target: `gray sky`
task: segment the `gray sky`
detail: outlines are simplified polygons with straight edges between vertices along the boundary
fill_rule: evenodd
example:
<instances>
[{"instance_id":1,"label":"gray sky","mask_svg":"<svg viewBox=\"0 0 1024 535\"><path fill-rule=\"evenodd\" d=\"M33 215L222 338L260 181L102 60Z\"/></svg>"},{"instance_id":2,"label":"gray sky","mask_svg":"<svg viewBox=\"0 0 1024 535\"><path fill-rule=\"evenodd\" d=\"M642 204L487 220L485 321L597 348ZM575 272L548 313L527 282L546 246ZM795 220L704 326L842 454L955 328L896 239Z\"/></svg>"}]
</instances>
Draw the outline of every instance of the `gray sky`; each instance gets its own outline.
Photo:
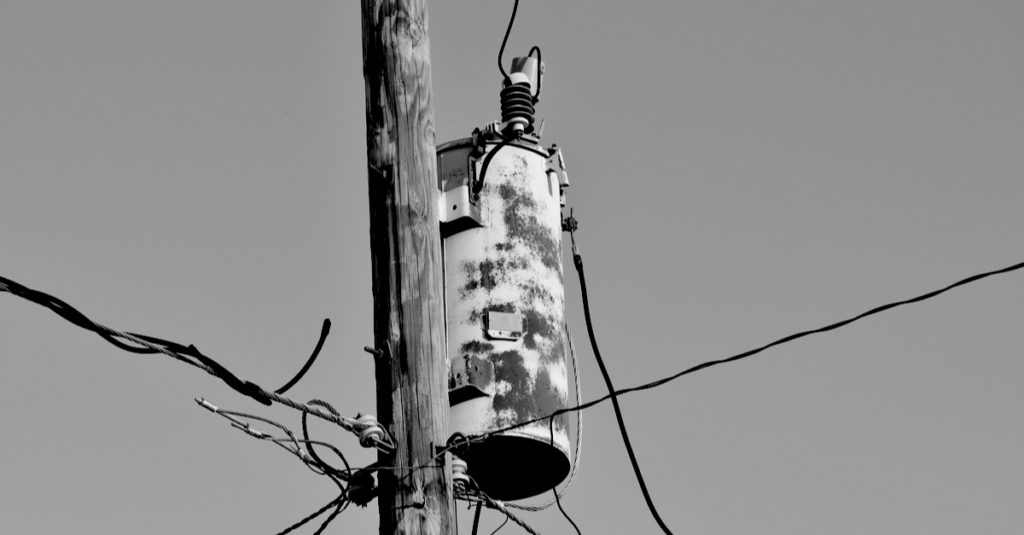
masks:
<instances>
[{"instance_id":1,"label":"gray sky","mask_svg":"<svg viewBox=\"0 0 1024 535\"><path fill-rule=\"evenodd\" d=\"M1024 3L1012 1L538 2L523 2L505 58L542 46L548 72L539 109L546 139L565 148L601 350L619 387L638 384L972 274L1023 260ZM335 327L314 372L292 391L299 398L324 397L348 415L373 410L372 366L360 348L372 340L359 12L357 2L185 1L5 2L0 9L0 274L61 297L104 324L195 344L243 377L273 388L289 378L310 352L325 316ZM1024 526L1021 326L1024 280L1019 273L979 282L942 297L623 399L628 425L656 502L676 534L1020 533ZM332 498L332 486L275 447L254 441L193 404L192 397L297 423L289 411L266 409L231 392L214 379L165 358L128 355L34 305L0 294L0 529L6 533L275 533ZM512 2L430 2L430 22L437 142L458 138L498 116L496 55ZM654 533L607 405L587 410L582 470L564 503L585 533ZM587 400L602 394L601 380L585 342L577 283L567 276L568 315L576 331ZM376 507L346 512L328 532L369 533L376 529ZM335 442L359 465L374 459L349 437L319 425L316 433ZM545 534L571 532L556 510L525 517ZM487 534L501 519L492 512L483 518Z\"/></svg>"}]
</instances>

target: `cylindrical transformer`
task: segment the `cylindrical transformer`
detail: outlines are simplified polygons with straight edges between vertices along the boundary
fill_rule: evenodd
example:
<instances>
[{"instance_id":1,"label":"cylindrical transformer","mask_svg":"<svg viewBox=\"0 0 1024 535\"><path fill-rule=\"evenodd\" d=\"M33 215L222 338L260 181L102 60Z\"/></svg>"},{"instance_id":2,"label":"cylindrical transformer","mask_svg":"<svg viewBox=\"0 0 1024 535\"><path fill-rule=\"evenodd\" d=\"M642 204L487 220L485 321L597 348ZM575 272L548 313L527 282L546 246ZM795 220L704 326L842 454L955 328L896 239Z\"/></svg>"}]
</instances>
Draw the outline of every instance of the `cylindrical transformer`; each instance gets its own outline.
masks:
<instances>
[{"instance_id":1,"label":"cylindrical transformer","mask_svg":"<svg viewBox=\"0 0 1024 535\"><path fill-rule=\"evenodd\" d=\"M563 188L568 186L558 149L543 149L535 136L526 135L512 141L482 134L441 145L438 149L438 172L441 191L449 376L452 432L470 436L492 432L549 414L568 405L567 362L568 338L565 320L561 249ZM564 418L559 415L550 426L548 419L501 433L473 443L461 453L473 481L492 498L502 500L528 498L553 488L570 473L569 440Z\"/></svg>"}]
</instances>

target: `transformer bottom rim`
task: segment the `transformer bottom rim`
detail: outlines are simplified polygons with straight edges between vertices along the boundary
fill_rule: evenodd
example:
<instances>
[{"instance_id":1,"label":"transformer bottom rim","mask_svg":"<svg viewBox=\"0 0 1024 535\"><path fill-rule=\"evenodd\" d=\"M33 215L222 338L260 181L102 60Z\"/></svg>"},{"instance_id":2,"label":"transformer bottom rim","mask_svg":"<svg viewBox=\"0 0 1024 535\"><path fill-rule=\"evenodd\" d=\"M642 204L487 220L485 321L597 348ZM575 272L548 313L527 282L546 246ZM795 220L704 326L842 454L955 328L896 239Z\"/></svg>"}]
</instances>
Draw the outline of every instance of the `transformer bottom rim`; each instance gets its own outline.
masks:
<instances>
[{"instance_id":1,"label":"transformer bottom rim","mask_svg":"<svg viewBox=\"0 0 1024 535\"><path fill-rule=\"evenodd\" d=\"M554 488L569 475L570 463L567 452L545 440L541 441L535 437L510 434L490 436L481 443L472 444L462 455L467 464L467 472L481 490L493 499L505 501L523 499L539 495Z\"/></svg>"}]
</instances>

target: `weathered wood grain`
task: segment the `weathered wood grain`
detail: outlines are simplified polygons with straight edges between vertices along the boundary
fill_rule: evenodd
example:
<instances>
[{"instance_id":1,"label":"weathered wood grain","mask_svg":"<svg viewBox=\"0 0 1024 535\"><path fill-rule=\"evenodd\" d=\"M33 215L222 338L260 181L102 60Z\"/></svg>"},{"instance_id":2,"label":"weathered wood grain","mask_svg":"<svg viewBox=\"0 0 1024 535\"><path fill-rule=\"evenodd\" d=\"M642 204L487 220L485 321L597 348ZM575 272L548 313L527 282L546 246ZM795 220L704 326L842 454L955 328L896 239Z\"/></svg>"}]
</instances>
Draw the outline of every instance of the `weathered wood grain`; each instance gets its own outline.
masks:
<instances>
[{"instance_id":1,"label":"weathered wood grain","mask_svg":"<svg viewBox=\"0 0 1024 535\"><path fill-rule=\"evenodd\" d=\"M448 435L447 375L440 238L438 222L436 167L426 0L362 0L362 20L366 113L375 344L383 352L376 365L378 419L396 436L399 446L394 456L380 456L382 466L413 467L429 465L410 474L407 470L379 471L380 534L452 534L453 502L449 469L443 466L444 458L435 459L434 446L443 446Z\"/></svg>"}]
</instances>

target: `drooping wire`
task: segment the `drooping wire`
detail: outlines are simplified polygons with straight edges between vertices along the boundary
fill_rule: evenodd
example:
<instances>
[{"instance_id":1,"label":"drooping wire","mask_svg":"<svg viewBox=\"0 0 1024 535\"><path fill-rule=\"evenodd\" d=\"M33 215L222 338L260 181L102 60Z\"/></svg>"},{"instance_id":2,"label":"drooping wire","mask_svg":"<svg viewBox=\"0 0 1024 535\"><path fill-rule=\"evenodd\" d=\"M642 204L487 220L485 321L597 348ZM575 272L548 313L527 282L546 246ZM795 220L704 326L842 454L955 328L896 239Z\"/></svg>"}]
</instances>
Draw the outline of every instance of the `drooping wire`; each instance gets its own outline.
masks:
<instances>
[{"instance_id":1,"label":"drooping wire","mask_svg":"<svg viewBox=\"0 0 1024 535\"><path fill-rule=\"evenodd\" d=\"M162 354L198 368L219 379L237 392L268 406L275 402L336 424L359 436L369 424L353 419L341 417L295 401L276 392L271 392L252 382L240 379L216 361L200 352L194 345L185 346L178 343L147 335L118 331L95 322L67 303L53 296L27 287L4 277L0 277L0 292L6 292L45 307L77 326L95 333L108 342L123 350L138 354ZM393 451L396 441L381 427L380 438L373 439L373 446L384 452Z\"/></svg>"},{"instance_id":2,"label":"drooping wire","mask_svg":"<svg viewBox=\"0 0 1024 535\"><path fill-rule=\"evenodd\" d=\"M510 518L509 516L506 516L503 522L493 531L492 531L490 535L495 535L509 522Z\"/></svg>"},{"instance_id":3,"label":"drooping wire","mask_svg":"<svg viewBox=\"0 0 1024 535\"><path fill-rule=\"evenodd\" d=\"M832 331L867 317L898 307L916 303L932 298L964 285L996 275L1012 272L1024 268L1024 261L1007 267L973 275L938 289L910 298L877 306L853 317L818 328L795 333L759 347L727 358L703 363L658 380L621 390L618 394L624 394L644 390L652 389L694 372L713 366L743 359L757 354L773 347L793 341L810 335Z\"/></svg>"},{"instance_id":4,"label":"drooping wire","mask_svg":"<svg viewBox=\"0 0 1024 535\"><path fill-rule=\"evenodd\" d=\"M503 55L506 44L515 20L519 2L519 0L515 0L513 10L508 23L498 54L498 66L503 78L506 82L509 80L509 76L505 70L503 64Z\"/></svg>"},{"instance_id":5,"label":"drooping wire","mask_svg":"<svg viewBox=\"0 0 1024 535\"><path fill-rule=\"evenodd\" d=\"M539 535L536 529L509 511L506 504L503 502L492 498L478 486L473 478L469 475L468 480L468 484L454 486L454 499L467 501L485 505L489 508L494 509L506 515L506 517L521 527L529 533L533 535ZM453 443L449 438L449 445L443 450L450 450L460 444Z\"/></svg>"},{"instance_id":6,"label":"drooping wire","mask_svg":"<svg viewBox=\"0 0 1024 535\"><path fill-rule=\"evenodd\" d=\"M672 535L671 531L663 520L658 512L645 482L629 437L616 392L598 346L592 321L582 257L578 252L573 238L573 259L579 277L585 321L592 349L610 396L616 419L625 448L636 479L648 508L652 516L662 531L668 535Z\"/></svg>"},{"instance_id":7,"label":"drooping wire","mask_svg":"<svg viewBox=\"0 0 1024 535\"><path fill-rule=\"evenodd\" d=\"M321 333L317 343L312 353L306 362L296 375L284 385L274 391L276 394L283 394L298 382L308 371L318 356L330 331L331 323L329 319L325 318L322 327Z\"/></svg>"},{"instance_id":8,"label":"drooping wire","mask_svg":"<svg viewBox=\"0 0 1024 535\"><path fill-rule=\"evenodd\" d=\"M340 494L322 507L281 531L276 535L286 535L304 525L334 507L334 511L330 514L315 533L319 534L354 500L349 497L349 488L345 483L350 479L356 479L343 455L335 446L319 441L296 438L293 432L287 427L270 419L246 413L221 409L201 398L197 398L196 402L201 406L229 420L234 427L257 439L270 441L296 456L309 468L316 473L328 476L339 488ZM309 455L299 444L305 444L311 452L313 444L329 447L334 451L346 466L345 471L338 470ZM281 430L288 438L275 437L253 426L245 420L254 420L268 424Z\"/></svg>"},{"instance_id":9,"label":"drooping wire","mask_svg":"<svg viewBox=\"0 0 1024 535\"><path fill-rule=\"evenodd\" d=\"M551 489L554 496L554 501L565 519L569 522L574 529L577 535L582 535L580 529L576 523L565 510L561 502L561 498L557 489ZM549 421L550 444L554 447L554 416Z\"/></svg>"},{"instance_id":10,"label":"drooping wire","mask_svg":"<svg viewBox=\"0 0 1024 535\"><path fill-rule=\"evenodd\" d=\"M478 533L479 524L482 508L482 502L478 502L476 506L473 521L471 535L477 535Z\"/></svg>"},{"instance_id":11,"label":"drooping wire","mask_svg":"<svg viewBox=\"0 0 1024 535\"><path fill-rule=\"evenodd\" d=\"M455 494L455 498L472 502L481 503L491 509L497 510L505 515L510 520L521 527L532 535L539 535L538 531L530 525L524 520L512 513L504 502L492 498L479 488L474 482L473 488L462 491Z\"/></svg>"},{"instance_id":12,"label":"drooping wire","mask_svg":"<svg viewBox=\"0 0 1024 535\"><path fill-rule=\"evenodd\" d=\"M543 504L534 505L507 503L508 507L526 511L537 512L547 509L552 505L559 504L558 500L568 492L580 470L581 456L583 441L583 411L575 411L577 428L575 449L573 455L572 468L570 473L561 489L553 489L554 497ZM566 322L565 331L568 342L569 354L572 364L575 392L575 404L579 406L582 402L582 388L577 359L572 341L571 335ZM552 428L551 445L554 446L554 437ZM555 417L551 416L549 425L553 423Z\"/></svg>"},{"instance_id":13,"label":"drooping wire","mask_svg":"<svg viewBox=\"0 0 1024 535\"><path fill-rule=\"evenodd\" d=\"M313 444L322 444L318 441L310 441L307 422L307 417L304 412L301 416L301 425L303 437L309 443L307 447L308 452L313 459L326 471L336 475L347 474L351 472L351 468L343 455L337 449L332 447L333 451L341 460L345 467L344 472L332 466L321 458L313 446ZM329 404L321 400L314 399L309 402L309 405L319 405L329 410L332 414L337 415L337 411Z\"/></svg>"},{"instance_id":14,"label":"drooping wire","mask_svg":"<svg viewBox=\"0 0 1024 535\"><path fill-rule=\"evenodd\" d=\"M321 535L330 523L342 512L346 509L349 503L347 500L343 502L338 504L336 508L325 520L313 535Z\"/></svg>"},{"instance_id":15,"label":"drooping wire","mask_svg":"<svg viewBox=\"0 0 1024 535\"><path fill-rule=\"evenodd\" d=\"M144 337L130 333L122 333L96 323L67 303L53 296L27 287L7 278L0 277L0 290L48 308L72 324L95 333L108 342L123 350L134 353L141 354L163 353L171 357L214 374L213 370L210 366L200 362L191 354L187 355L183 352L173 352L168 349L156 347L154 343L147 343ZM121 340L126 340L136 345L128 344Z\"/></svg>"},{"instance_id":16,"label":"drooping wire","mask_svg":"<svg viewBox=\"0 0 1024 535\"><path fill-rule=\"evenodd\" d=\"M222 409L202 398L197 398L195 402L204 408L229 420L232 426L257 439L269 441L284 449L294 455L315 473L329 477L339 488L343 495L348 490L346 482L352 479L352 470L344 455L338 448L331 444L315 440L311 440L307 437L300 439L286 426L275 421L261 416L241 412ZM313 450L313 444L329 448L336 454L345 466L345 470L339 470L328 464L318 457L310 454ZM274 436L255 427L246 420L255 420L273 426L285 434L284 438Z\"/></svg>"},{"instance_id":17,"label":"drooping wire","mask_svg":"<svg viewBox=\"0 0 1024 535\"><path fill-rule=\"evenodd\" d=\"M485 504L489 507L504 513L508 519L521 527L532 535L540 535L537 530L523 520L509 511L505 505L501 502L493 499L481 492Z\"/></svg>"},{"instance_id":18,"label":"drooping wire","mask_svg":"<svg viewBox=\"0 0 1024 535\"><path fill-rule=\"evenodd\" d=\"M1024 262L970 276L941 288L915 297L878 306L852 317L821 327L804 331L789 335L764 345L726 358L708 361L683 370L667 377L636 386L614 391L619 396L631 393L655 388L685 376L707 368L744 359L753 356L773 347L788 343L807 336L831 331L876 314L898 307L920 302L940 295L958 287L993 276L1024 269ZM504 433L545 420L550 417L587 409L609 400L613 396L609 394L576 406L560 409L549 414L485 433L466 438L470 442L480 442L491 436Z\"/></svg>"},{"instance_id":19,"label":"drooping wire","mask_svg":"<svg viewBox=\"0 0 1024 535\"><path fill-rule=\"evenodd\" d=\"M299 528L321 515L333 507L340 507L347 502L344 495L340 495L312 513L276 534L277 535L286 535ZM337 508L336 511L329 520L333 520L333 516L338 512Z\"/></svg>"},{"instance_id":20,"label":"drooping wire","mask_svg":"<svg viewBox=\"0 0 1024 535\"><path fill-rule=\"evenodd\" d=\"M493 158L500 150L514 141L514 138L503 138L496 146L487 153L481 165L480 175L479 178L474 185L473 194L477 195L482 191L489 166Z\"/></svg>"}]
</instances>

